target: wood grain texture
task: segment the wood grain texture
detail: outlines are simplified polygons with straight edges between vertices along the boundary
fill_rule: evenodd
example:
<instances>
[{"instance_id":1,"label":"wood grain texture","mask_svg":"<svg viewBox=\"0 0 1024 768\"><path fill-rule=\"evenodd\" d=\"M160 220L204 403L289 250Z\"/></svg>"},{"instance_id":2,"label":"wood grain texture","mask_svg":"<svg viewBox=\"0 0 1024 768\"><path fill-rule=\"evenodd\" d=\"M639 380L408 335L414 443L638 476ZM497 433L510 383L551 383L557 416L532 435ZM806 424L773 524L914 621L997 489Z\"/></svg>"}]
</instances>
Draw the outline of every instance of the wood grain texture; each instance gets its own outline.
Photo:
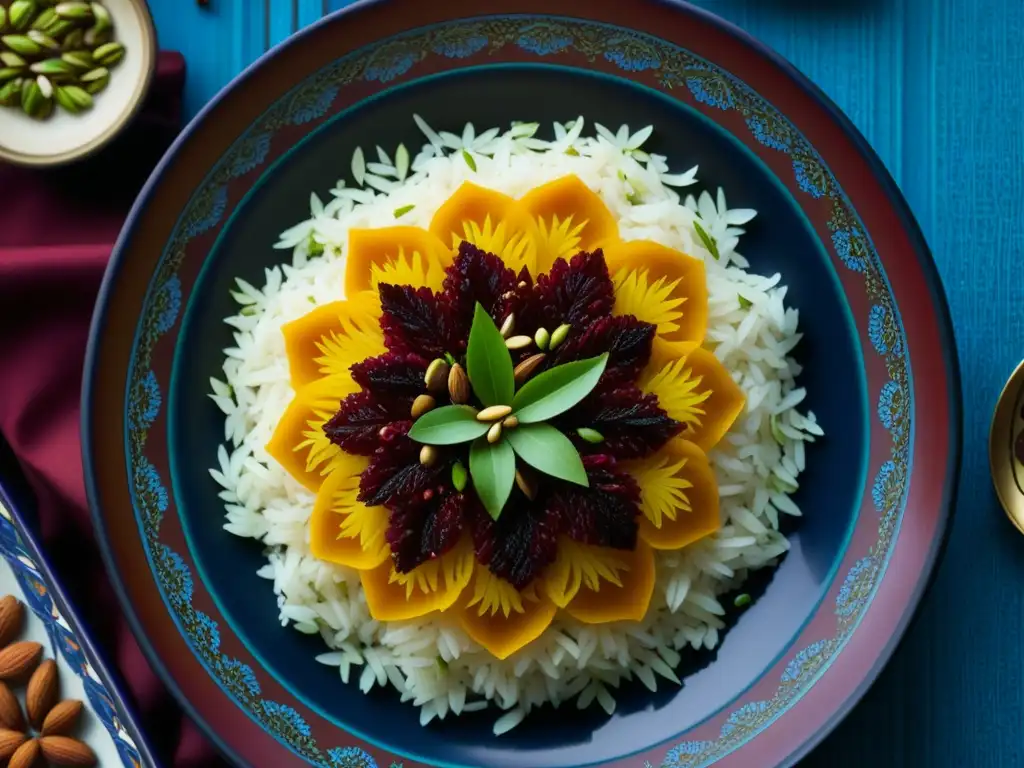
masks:
<instances>
[{"instance_id":1,"label":"wood grain texture","mask_svg":"<svg viewBox=\"0 0 1024 768\"><path fill-rule=\"evenodd\" d=\"M888 668L846 721L805 762L806 766L982 768L1024 765L1024 541L1002 517L987 475L987 429L992 410L1005 379L1024 354L1024 247L1020 231L1024 215L1024 5L1018 0L697 0L697 4L730 19L793 61L854 120L900 183L931 245L949 296L957 333L965 401L964 458L956 517L944 561L919 615ZM266 48L324 13L346 5L348 0L212 0L208 11L182 0L150 0L164 47L181 50L189 62L188 107L193 112Z\"/></svg>"}]
</instances>

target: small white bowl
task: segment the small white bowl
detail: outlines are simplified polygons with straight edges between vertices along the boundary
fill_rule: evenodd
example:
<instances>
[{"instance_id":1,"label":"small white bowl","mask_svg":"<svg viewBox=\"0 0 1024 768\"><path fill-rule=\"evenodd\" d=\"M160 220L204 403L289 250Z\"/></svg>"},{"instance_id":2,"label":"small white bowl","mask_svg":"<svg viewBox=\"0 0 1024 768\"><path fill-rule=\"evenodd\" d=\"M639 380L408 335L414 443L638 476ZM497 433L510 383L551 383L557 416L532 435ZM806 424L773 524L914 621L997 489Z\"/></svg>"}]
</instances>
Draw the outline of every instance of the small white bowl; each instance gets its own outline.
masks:
<instances>
[{"instance_id":1,"label":"small white bowl","mask_svg":"<svg viewBox=\"0 0 1024 768\"><path fill-rule=\"evenodd\" d=\"M31 119L19 109L0 107L0 160L26 166L52 166L65 164L95 152L114 138L139 110L148 91L155 69L158 48L154 26L146 0L102 0L113 20L116 40L125 46L126 52L121 62L111 70L109 85L95 97L94 107L75 116L56 106L52 117L42 121Z\"/></svg>"}]
</instances>

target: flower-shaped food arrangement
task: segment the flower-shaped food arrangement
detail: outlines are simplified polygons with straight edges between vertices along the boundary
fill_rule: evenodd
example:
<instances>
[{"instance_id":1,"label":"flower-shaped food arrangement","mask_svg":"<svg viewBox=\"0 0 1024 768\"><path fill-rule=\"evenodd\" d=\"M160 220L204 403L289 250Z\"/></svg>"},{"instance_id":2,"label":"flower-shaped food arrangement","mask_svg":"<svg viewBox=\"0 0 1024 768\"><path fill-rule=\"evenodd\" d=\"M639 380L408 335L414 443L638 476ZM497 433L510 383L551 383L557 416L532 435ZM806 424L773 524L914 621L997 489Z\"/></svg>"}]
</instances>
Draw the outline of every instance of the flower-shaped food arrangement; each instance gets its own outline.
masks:
<instances>
[{"instance_id":1,"label":"flower-shaped food arrangement","mask_svg":"<svg viewBox=\"0 0 1024 768\"><path fill-rule=\"evenodd\" d=\"M358 570L372 618L387 623L447 611L477 643L502 660L536 639L562 613L588 625L643 618L655 583L655 550L678 550L715 532L720 527L718 489L706 452L718 443L745 406L742 392L712 352L702 347L707 324L707 288L703 261L650 241L622 241L614 215L577 176L566 176L534 189L518 200L466 182L439 208L428 230L402 226L350 232L343 299L317 308L283 327L294 397L266 448L293 477L317 495L309 529L311 553L317 558Z\"/></svg>"}]
</instances>

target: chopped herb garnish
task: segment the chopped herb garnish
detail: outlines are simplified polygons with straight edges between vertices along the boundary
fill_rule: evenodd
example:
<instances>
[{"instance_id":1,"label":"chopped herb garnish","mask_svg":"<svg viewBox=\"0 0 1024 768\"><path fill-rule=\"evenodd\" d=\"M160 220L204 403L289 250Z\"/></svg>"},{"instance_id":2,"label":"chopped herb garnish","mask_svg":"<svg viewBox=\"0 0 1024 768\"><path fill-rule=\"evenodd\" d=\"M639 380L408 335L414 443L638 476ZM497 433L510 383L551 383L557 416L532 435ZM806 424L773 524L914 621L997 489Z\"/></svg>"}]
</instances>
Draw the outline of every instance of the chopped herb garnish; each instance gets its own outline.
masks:
<instances>
[{"instance_id":1,"label":"chopped herb garnish","mask_svg":"<svg viewBox=\"0 0 1024 768\"><path fill-rule=\"evenodd\" d=\"M693 223L698 235L706 249L710 252L712 256L716 261L720 259L720 253L716 241L704 228L696 219Z\"/></svg>"},{"instance_id":2,"label":"chopped herb garnish","mask_svg":"<svg viewBox=\"0 0 1024 768\"><path fill-rule=\"evenodd\" d=\"M627 201L632 205L639 205L643 202L642 198L640 194L636 192L629 192L626 197Z\"/></svg>"},{"instance_id":3,"label":"chopped herb garnish","mask_svg":"<svg viewBox=\"0 0 1024 768\"><path fill-rule=\"evenodd\" d=\"M462 151L462 155L467 165L473 172L477 172L477 167L476 162L471 153L468 150L464 149Z\"/></svg>"},{"instance_id":4,"label":"chopped herb garnish","mask_svg":"<svg viewBox=\"0 0 1024 768\"><path fill-rule=\"evenodd\" d=\"M311 232L309 237L307 250L309 258L315 258L323 255L325 249L324 245L315 240Z\"/></svg>"},{"instance_id":5,"label":"chopped herb garnish","mask_svg":"<svg viewBox=\"0 0 1024 768\"><path fill-rule=\"evenodd\" d=\"M411 211L415 208L414 203L394 209L394 218L399 218L405 214Z\"/></svg>"},{"instance_id":6,"label":"chopped herb garnish","mask_svg":"<svg viewBox=\"0 0 1024 768\"><path fill-rule=\"evenodd\" d=\"M733 602L734 606L738 608L742 608L748 605L753 601L750 595L746 593L741 594L736 596Z\"/></svg>"},{"instance_id":7,"label":"chopped herb garnish","mask_svg":"<svg viewBox=\"0 0 1024 768\"><path fill-rule=\"evenodd\" d=\"M752 307L752 302L744 296L738 294L737 296L739 305L741 309L746 309Z\"/></svg>"},{"instance_id":8,"label":"chopped herb garnish","mask_svg":"<svg viewBox=\"0 0 1024 768\"><path fill-rule=\"evenodd\" d=\"M565 152L566 155L573 156L580 156L579 151L574 148L570 146Z\"/></svg>"}]
</instances>

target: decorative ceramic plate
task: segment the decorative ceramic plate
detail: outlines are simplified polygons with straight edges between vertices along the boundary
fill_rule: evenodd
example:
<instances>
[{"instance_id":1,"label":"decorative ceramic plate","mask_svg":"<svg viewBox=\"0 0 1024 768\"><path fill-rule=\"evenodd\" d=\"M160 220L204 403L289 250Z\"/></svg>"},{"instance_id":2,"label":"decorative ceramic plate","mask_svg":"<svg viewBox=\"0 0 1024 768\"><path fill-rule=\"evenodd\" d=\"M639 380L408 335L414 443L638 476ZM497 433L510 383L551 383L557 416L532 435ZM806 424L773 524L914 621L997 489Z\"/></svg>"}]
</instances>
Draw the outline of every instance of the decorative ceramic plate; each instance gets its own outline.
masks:
<instances>
[{"instance_id":1,"label":"decorative ceramic plate","mask_svg":"<svg viewBox=\"0 0 1024 768\"><path fill-rule=\"evenodd\" d=\"M4 560L0 568L0 595L14 597L23 607L23 627L11 642L27 641L42 644L42 658L56 661L59 682L57 699L83 702L83 706L76 723L65 733L89 746L100 766L124 766L128 768L146 768L157 765L135 722L124 698L64 596L42 553L4 490L0 486L0 552ZM24 695L18 695L24 711L26 703ZM20 694L24 689L16 687L15 692Z\"/></svg>"},{"instance_id":2,"label":"decorative ceramic plate","mask_svg":"<svg viewBox=\"0 0 1024 768\"><path fill-rule=\"evenodd\" d=\"M960 390L947 308L930 255L897 188L846 117L788 64L731 25L682 3L497 0L493 2L392 0L359 4L304 31L239 77L188 128L155 173L128 220L107 273L91 336L83 407L85 463L94 518L126 611L151 660L187 709L234 762L243 765L315 765L333 768L649 766L787 766L803 755L851 708L891 655L926 587L944 538L959 464ZM366 695L315 660L323 640L281 626L276 599L257 571L268 563L258 545L227 535L219 487L212 476L225 418L208 395L234 337L223 320L239 312L230 295L236 276L258 286L283 255L272 248L280 232L309 217L311 189L325 196L341 176L351 188L369 168L351 160L355 149L423 145L413 114L440 131L524 121L654 126L647 149L684 168L699 164L702 185L727 188L731 204L759 211L744 237L743 254L757 274L782 273L804 334L796 354L807 401L824 431L793 497L805 514L789 536L790 550L751 605L730 619L717 650L680 669L681 687L622 686L614 714L568 706L538 713L498 739L480 714L421 725L416 709L385 690Z\"/></svg>"}]
</instances>

